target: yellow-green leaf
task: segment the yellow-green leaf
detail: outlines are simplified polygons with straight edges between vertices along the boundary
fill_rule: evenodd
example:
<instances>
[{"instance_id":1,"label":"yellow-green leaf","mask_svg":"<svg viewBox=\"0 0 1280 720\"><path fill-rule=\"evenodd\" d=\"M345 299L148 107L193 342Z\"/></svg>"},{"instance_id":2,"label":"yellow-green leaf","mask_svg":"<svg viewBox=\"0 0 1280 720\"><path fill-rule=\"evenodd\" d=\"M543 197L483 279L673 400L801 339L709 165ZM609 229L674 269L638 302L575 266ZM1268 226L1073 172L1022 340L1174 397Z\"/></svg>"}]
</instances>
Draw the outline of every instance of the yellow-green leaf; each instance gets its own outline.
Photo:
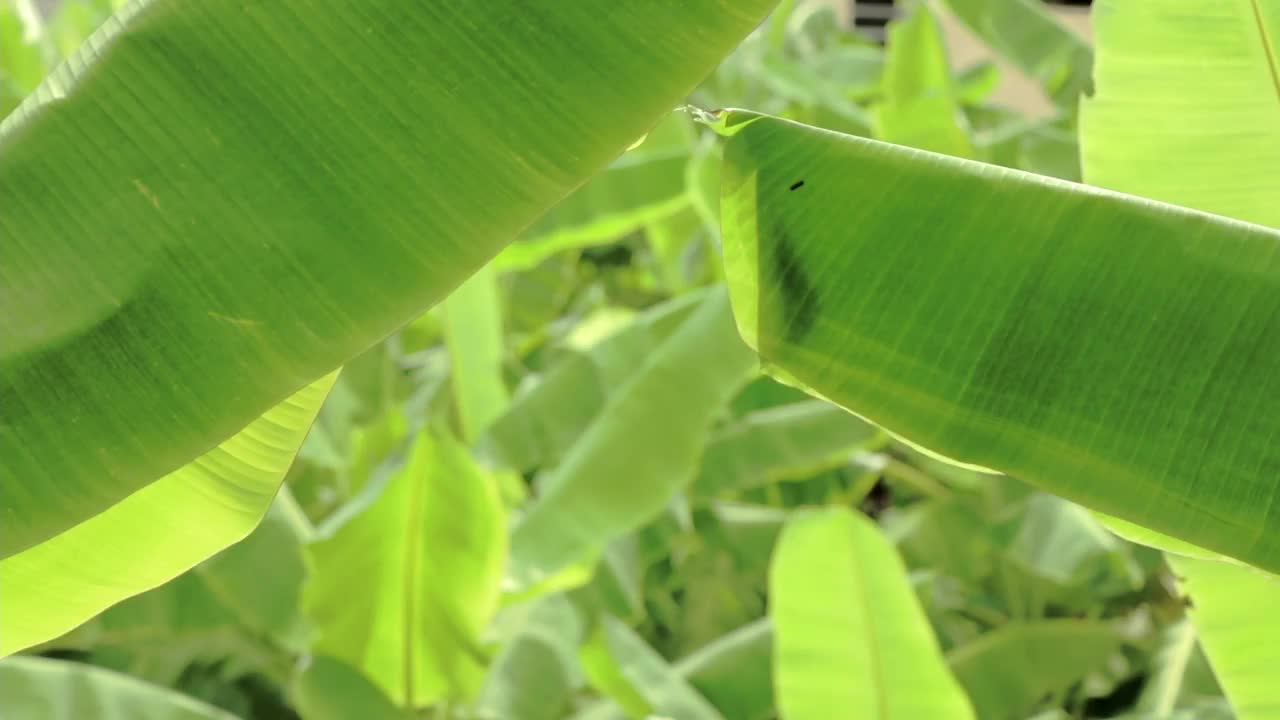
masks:
<instances>
[{"instance_id":1,"label":"yellow-green leaf","mask_svg":"<svg viewBox=\"0 0 1280 720\"><path fill-rule=\"evenodd\" d=\"M1001 471L1081 504L1260 567L1280 571L1280 449L1273 420L1280 412L1280 231L1099 189L741 113L738 132L727 142L722 201L727 270L740 331L775 371L923 448L962 463Z\"/></svg>"},{"instance_id":2,"label":"yellow-green leaf","mask_svg":"<svg viewBox=\"0 0 1280 720\"><path fill-rule=\"evenodd\" d=\"M788 720L821 720L834 715L871 720L971 720L975 717L966 696L947 668L928 621L908 582L905 565L891 544L869 519L845 509L834 508L797 515L787 523L775 552L769 577L770 615L774 629L774 679L778 710Z\"/></svg>"}]
</instances>

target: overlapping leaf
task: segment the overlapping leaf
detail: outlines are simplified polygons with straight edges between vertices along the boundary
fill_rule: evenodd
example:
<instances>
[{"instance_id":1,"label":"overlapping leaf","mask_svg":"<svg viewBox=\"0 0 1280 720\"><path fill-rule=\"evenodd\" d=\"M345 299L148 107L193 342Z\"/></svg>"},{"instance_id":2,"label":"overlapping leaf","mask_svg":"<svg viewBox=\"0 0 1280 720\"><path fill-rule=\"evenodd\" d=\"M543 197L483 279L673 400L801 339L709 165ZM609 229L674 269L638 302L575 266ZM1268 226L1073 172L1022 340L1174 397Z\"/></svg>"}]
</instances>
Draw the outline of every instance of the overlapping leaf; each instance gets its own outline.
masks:
<instances>
[{"instance_id":1,"label":"overlapping leaf","mask_svg":"<svg viewBox=\"0 0 1280 720\"><path fill-rule=\"evenodd\" d=\"M1268 419L1280 412L1280 325L1280 232L1198 212L994 167L818 130L776 119L731 112L727 122L738 130L727 145L723 203L726 261L739 329L767 363L786 376L918 445L955 460L1004 472L1078 502L1268 569L1280 568L1280 451Z\"/></svg>"},{"instance_id":2,"label":"overlapping leaf","mask_svg":"<svg viewBox=\"0 0 1280 720\"><path fill-rule=\"evenodd\" d=\"M1089 182L1280 228L1280 214L1275 198L1280 189L1274 169L1280 158L1280 54L1274 42L1280 35L1280 2L1263 0L1207 6L1182 0L1154 4L1100 3L1095 22L1098 36L1097 95L1083 104L1081 119L1085 177ZM1280 665L1280 625L1263 611L1280 593L1276 578L1216 559L1202 550L1155 537L1155 543L1171 552L1170 563L1185 580L1195 607L1191 615L1205 651L1238 718L1280 718L1273 687L1274 668ZM1248 382L1225 355L1213 369L1227 381ZM1248 255L1229 243L1220 250L1225 262L1240 262ZM1190 58L1196 58L1196 72L1185 76L1186 82L1174 82ZM1240 335L1267 331L1243 322L1231 330ZM1124 529L1142 541L1153 540L1145 528ZM1269 466L1257 466L1254 472L1275 478ZM1271 518L1273 495L1262 500ZM1171 112L1177 113L1178 123L1161 122ZM1197 447L1214 438L1195 437ZM1252 389L1266 394L1265 384Z\"/></svg>"},{"instance_id":3,"label":"overlapping leaf","mask_svg":"<svg viewBox=\"0 0 1280 720\"><path fill-rule=\"evenodd\" d=\"M502 304L495 274L491 267L486 267L472 276L450 295L444 304L445 336L451 362L451 376L456 409L463 436L470 441L491 424L504 410L510 398L502 374L503 354L503 329Z\"/></svg>"},{"instance_id":4,"label":"overlapping leaf","mask_svg":"<svg viewBox=\"0 0 1280 720\"><path fill-rule=\"evenodd\" d=\"M617 2L596 8L562 3L323 3L288 0L244 7L222 3L139 0L126 6L0 127L0 233L5 239L0 275L5 304L0 389L5 421L0 429L6 528L0 553L9 556L73 526L190 461L436 302L548 208L649 129L759 20L771 2L702 0L655 11L645 2Z\"/></svg>"},{"instance_id":5,"label":"overlapping leaf","mask_svg":"<svg viewBox=\"0 0 1280 720\"><path fill-rule=\"evenodd\" d=\"M265 514L334 379L331 374L293 396L205 455L98 514L33 547L0 560L0 584L8 589L0 619L0 654L6 654L60 635L114 604L170 580L249 534ZM278 567L281 577L288 571Z\"/></svg>"}]
</instances>

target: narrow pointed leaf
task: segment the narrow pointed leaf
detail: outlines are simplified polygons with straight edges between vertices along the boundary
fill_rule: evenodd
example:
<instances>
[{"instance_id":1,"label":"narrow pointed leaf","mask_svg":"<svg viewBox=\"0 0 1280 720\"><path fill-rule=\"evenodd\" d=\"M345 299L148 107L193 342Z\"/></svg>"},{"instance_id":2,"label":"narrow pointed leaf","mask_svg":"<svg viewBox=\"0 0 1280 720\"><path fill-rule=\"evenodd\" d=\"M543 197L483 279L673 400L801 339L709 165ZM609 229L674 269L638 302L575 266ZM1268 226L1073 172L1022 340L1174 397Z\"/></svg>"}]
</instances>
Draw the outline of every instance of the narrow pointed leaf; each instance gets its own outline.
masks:
<instances>
[{"instance_id":1,"label":"narrow pointed leaf","mask_svg":"<svg viewBox=\"0 0 1280 720\"><path fill-rule=\"evenodd\" d=\"M876 428L842 409L821 401L804 401L753 412L717 431L703 455L699 472L690 489L696 497L711 498L723 492L752 488L845 463L856 450L882 436Z\"/></svg>"},{"instance_id":2,"label":"narrow pointed leaf","mask_svg":"<svg viewBox=\"0 0 1280 720\"><path fill-rule=\"evenodd\" d=\"M788 720L818 720L831 717L832 713L871 720L912 720L925 717L940 720L971 720L975 716L963 691L947 668L929 624L907 580L906 569L895 549L870 520L847 510L835 508L798 515L788 522L776 549L769 578L770 616L774 629L774 681L779 713Z\"/></svg>"},{"instance_id":3,"label":"narrow pointed leaf","mask_svg":"<svg viewBox=\"0 0 1280 720\"><path fill-rule=\"evenodd\" d=\"M444 304L445 338L450 358L450 373L455 403L464 439L471 442L504 411L509 399L502 372L503 354L503 323L501 298L494 269L487 266L470 277L449 296Z\"/></svg>"},{"instance_id":4,"label":"narrow pointed leaf","mask_svg":"<svg viewBox=\"0 0 1280 720\"><path fill-rule=\"evenodd\" d=\"M1133 708L1137 711L1162 718L1173 713L1182 694L1185 674L1196 649L1196 630L1189 618L1184 618L1164 628L1159 637L1159 643L1151 658L1152 669L1148 673L1140 695Z\"/></svg>"},{"instance_id":5,"label":"narrow pointed leaf","mask_svg":"<svg viewBox=\"0 0 1280 720\"><path fill-rule=\"evenodd\" d=\"M692 480L714 420L755 366L755 358L735 333L727 294L719 287L705 296L697 310L663 343L647 356L641 369L621 387L544 484L543 494L515 528L512 539L513 565L520 584L531 583L603 548L604 544L658 514L674 495Z\"/></svg>"},{"instance_id":6,"label":"narrow pointed leaf","mask_svg":"<svg viewBox=\"0 0 1280 720\"><path fill-rule=\"evenodd\" d=\"M623 673L620 661L613 653L602 623L597 622L591 633L580 646L578 654L580 664L590 686L602 696L601 700L589 706L575 716L575 720L619 720L623 717L649 717L654 708L628 677Z\"/></svg>"},{"instance_id":7,"label":"narrow pointed leaf","mask_svg":"<svg viewBox=\"0 0 1280 720\"><path fill-rule=\"evenodd\" d=\"M1272 418L1280 416L1280 232L1194 211L1037 176L759 117L740 128L727 145L723 194L726 263L740 332L779 373L923 448L962 463L998 470L1095 509L1265 568L1280 569L1280 445Z\"/></svg>"},{"instance_id":8,"label":"narrow pointed leaf","mask_svg":"<svg viewBox=\"0 0 1280 720\"><path fill-rule=\"evenodd\" d=\"M881 140L961 157L974 157L974 148L968 135L967 122L961 112L941 29L937 19L927 4L921 3L908 16L892 22L888 29L888 44L882 81L882 100L875 108L875 136Z\"/></svg>"},{"instance_id":9,"label":"narrow pointed leaf","mask_svg":"<svg viewBox=\"0 0 1280 720\"><path fill-rule=\"evenodd\" d=\"M0 126L0 173L3 315L0 361L0 452L5 515L0 558L18 552L73 526L208 451L278 403L436 303L552 205L608 163L671 109L764 14L772 0L696 0L654 10L650 2L442 2L282 0L248 5L210 0L136 0L124 7Z\"/></svg>"},{"instance_id":10,"label":"narrow pointed leaf","mask_svg":"<svg viewBox=\"0 0 1280 720\"><path fill-rule=\"evenodd\" d=\"M629 533L609 542L601 553L594 577L594 588L597 592L605 610L624 621L633 622L644 618L646 614L642 587L644 570L639 555L637 537Z\"/></svg>"},{"instance_id":11,"label":"narrow pointed leaf","mask_svg":"<svg viewBox=\"0 0 1280 720\"><path fill-rule=\"evenodd\" d=\"M669 337L697 307L703 294L688 293L644 312L627 325L594 344L586 351L571 355L543 374L531 388L516 394L507 410L482 435L477 443L480 453L494 459L498 464L520 471L556 465L575 444L586 428L601 414L618 390L640 370L651 353Z\"/></svg>"},{"instance_id":12,"label":"narrow pointed leaf","mask_svg":"<svg viewBox=\"0 0 1280 720\"><path fill-rule=\"evenodd\" d=\"M638 635L617 618L604 616L599 627L600 640L620 674L649 709L644 715L692 720L723 720L723 716L668 663ZM619 720L624 717L633 717L635 713L623 714L611 703L583 715L594 720L606 718Z\"/></svg>"}]
</instances>

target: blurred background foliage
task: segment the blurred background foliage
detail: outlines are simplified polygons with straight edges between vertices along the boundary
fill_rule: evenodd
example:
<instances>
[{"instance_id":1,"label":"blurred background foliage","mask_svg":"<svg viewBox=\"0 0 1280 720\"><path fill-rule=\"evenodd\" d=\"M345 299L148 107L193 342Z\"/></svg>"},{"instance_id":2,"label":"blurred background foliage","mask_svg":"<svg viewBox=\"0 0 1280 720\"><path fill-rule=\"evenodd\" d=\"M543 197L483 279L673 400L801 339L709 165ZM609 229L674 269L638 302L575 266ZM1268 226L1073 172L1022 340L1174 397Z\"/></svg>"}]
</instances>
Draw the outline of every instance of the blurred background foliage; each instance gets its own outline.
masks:
<instances>
[{"instance_id":1,"label":"blurred background foliage","mask_svg":"<svg viewBox=\"0 0 1280 720\"><path fill-rule=\"evenodd\" d=\"M732 325L718 261L718 140L686 111L677 109L610 167L558 206L448 300L348 364L266 520L249 538L175 580L114 607L77 630L0 665L0 686L87 695L46 699L26 717L87 717L74 708L96 707L96 717L337 718L774 718L832 717L775 696L775 688L864 686L888 698L958 683L976 717L993 720L1132 717L1232 717L1198 645L1172 574L1159 553L1112 536L1087 510L1007 478L973 473L926 457L849 414L760 375ZM880 44L824 3L785 1L688 101L699 108L745 107L835 129L1078 181L1075 98L1089 87L1090 45L1027 0L961 0L902 8ZM121 2L5 0L0 6L0 112L6 113ZM1055 110L1035 118L993 100L1001 66L950 62L939 17L964 24L1002 59L1038 84ZM895 675L860 671L855 649L885 632L897 649L923 647L918 666ZM871 598L862 616L847 591ZM774 628L784 626L788 641L775 648Z\"/></svg>"}]
</instances>

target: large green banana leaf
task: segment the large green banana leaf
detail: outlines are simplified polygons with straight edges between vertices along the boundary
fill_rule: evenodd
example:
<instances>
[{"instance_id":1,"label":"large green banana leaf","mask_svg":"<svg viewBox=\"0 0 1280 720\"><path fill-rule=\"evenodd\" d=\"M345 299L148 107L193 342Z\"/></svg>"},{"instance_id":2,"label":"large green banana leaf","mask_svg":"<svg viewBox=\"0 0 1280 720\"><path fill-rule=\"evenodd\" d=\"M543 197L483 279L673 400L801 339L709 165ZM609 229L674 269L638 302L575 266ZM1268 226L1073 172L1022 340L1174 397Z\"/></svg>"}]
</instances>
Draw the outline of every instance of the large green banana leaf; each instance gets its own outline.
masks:
<instances>
[{"instance_id":1,"label":"large green banana leaf","mask_svg":"<svg viewBox=\"0 0 1280 720\"><path fill-rule=\"evenodd\" d=\"M1275 170L1280 164L1280 57L1275 41L1280 35L1280 2L1269 0L1204 5L1187 0L1164 0L1159 3L1100 2L1095 22L1097 37L1097 94L1082 104L1081 131L1086 181L1280 228L1280 181ZM1237 716L1243 720L1280 719L1280 703L1275 702L1275 668L1280 667L1280 623L1266 610L1280 600L1280 581L1226 562L1170 555L1170 564L1184 579L1194 605L1191 615L1202 645ZM1162 540L1159 544L1175 554L1189 550ZM1188 58L1196 58L1195 73L1184 72Z\"/></svg>"},{"instance_id":2,"label":"large green banana leaf","mask_svg":"<svg viewBox=\"0 0 1280 720\"><path fill-rule=\"evenodd\" d=\"M0 620L0 656L58 636L122 600L163 584L251 533L266 512L337 373L332 373L302 390L211 451L86 520L37 545L0 560L0 587L6 588ZM290 570L279 566L277 580Z\"/></svg>"},{"instance_id":3,"label":"large green banana leaf","mask_svg":"<svg viewBox=\"0 0 1280 720\"><path fill-rule=\"evenodd\" d=\"M1280 287L1280 231L1057 180L810 128L783 120L734 112L725 119L733 134L726 146L722 204L727 271L740 332L775 372L942 456L1015 476L1077 502L1267 569L1280 569Z\"/></svg>"},{"instance_id":4,"label":"large green banana leaf","mask_svg":"<svg viewBox=\"0 0 1280 720\"><path fill-rule=\"evenodd\" d=\"M763 16L772 0L576 3L553 1L323 2L284 0L247 5L221 0L136 0L122 9L0 126L3 346L0 356L0 447L4 504L3 558L74 526L211 449L273 406L381 338L444 296L537 217L648 130Z\"/></svg>"},{"instance_id":5,"label":"large green banana leaf","mask_svg":"<svg viewBox=\"0 0 1280 720\"><path fill-rule=\"evenodd\" d=\"M794 516L787 524L774 555L769 578L770 616L774 629L774 679L778 710L789 720L801 720L843 717L882 720L933 718L940 720L963 720L975 717L966 696L946 666L931 628L907 580L905 565L894 548L871 520L844 509L834 508Z\"/></svg>"},{"instance_id":6,"label":"large green banana leaf","mask_svg":"<svg viewBox=\"0 0 1280 720\"><path fill-rule=\"evenodd\" d=\"M6 719L39 720L184 720L237 720L231 714L166 688L149 685L132 677L81 663L32 657L15 657L0 661L0 711Z\"/></svg>"}]
</instances>

